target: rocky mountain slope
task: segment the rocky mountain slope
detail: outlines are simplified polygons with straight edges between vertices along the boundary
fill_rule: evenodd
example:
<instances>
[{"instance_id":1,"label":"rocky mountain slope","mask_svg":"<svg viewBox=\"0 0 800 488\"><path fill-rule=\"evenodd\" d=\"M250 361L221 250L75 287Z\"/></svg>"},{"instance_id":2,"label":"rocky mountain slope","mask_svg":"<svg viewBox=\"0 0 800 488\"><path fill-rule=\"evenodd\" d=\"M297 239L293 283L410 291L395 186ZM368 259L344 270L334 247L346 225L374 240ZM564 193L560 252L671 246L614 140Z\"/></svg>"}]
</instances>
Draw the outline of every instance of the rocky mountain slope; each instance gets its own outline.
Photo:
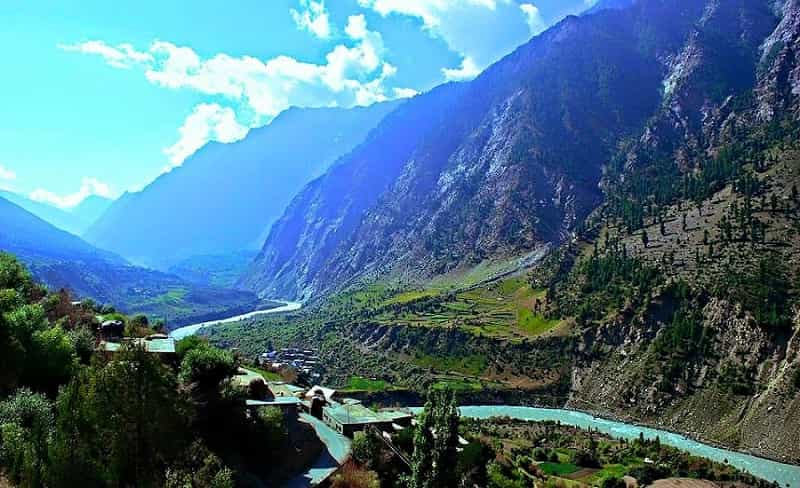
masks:
<instances>
[{"instance_id":1,"label":"rocky mountain slope","mask_svg":"<svg viewBox=\"0 0 800 488\"><path fill-rule=\"evenodd\" d=\"M218 334L219 340L246 349L269 341L318 346L334 381L367 375L416 390L430 385L453 384L472 400L566 406L673 429L707 440L787 461L799 462L800 357L798 353L800 261L800 1L712 1L641 0L631 8L567 20L488 71L473 84L447 86L415 100L406 110L431 111L434 138L414 133L415 147L370 164L372 138L354 152L360 159L346 159L301 194L275 228L248 283L263 292L303 295L325 292L371 274L374 280L330 294L303 317ZM568 54L579 73L583 58L564 45L604 51L602 73L614 73L646 52L656 81L638 78L618 109L603 106L591 83L572 86L566 68L556 76L557 59ZM525 252L543 242L554 244L550 256L515 277L466 285L450 276L424 279L458 266ZM557 102L554 109L531 103L520 114L486 107L514 107L519 97L504 105L484 101L497 89L500 73L514 74L514 81L537 68L520 69L519 58L543 51L553 56L535 59L549 70L507 92L517 97L544 95ZM367 175L375 166L392 171L378 188L344 194L348 174ZM589 34L612 28L637 54L611 43L587 48ZM625 103L654 88L655 102L644 97L632 128L623 123ZM416 275L413 287L387 278L411 270ZM446 94L448 119L431 104ZM326 191L341 177L336 193ZM565 89L573 99L554 96ZM536 139L540 132L556 140ZM492 204L480 214L483 201Z\"/></svg>"},{"instance_id":2,"label":"rocky mountain slope","mask_svg":"<svg viewBox=\"0 0 800 488\"><path fill-rule=\"evenodd\" d=\"M97 249L74 235L59 229L5 199L0 198L0 251L14 254L27 265L38 280L55 290L63 288L71 290L77 298L91 298L101 303L110 304L128 313L144 313L154 318L165 319L173 326L200 321L227 313L233 314L246 312L256 306L258 301L253 293L191 284L175 276L133 266L115 254Z\"/></svg>"},{"instance_id":3,"label":"rocky mountain slope","mask_svg":"<svg viewBox=\"0 0 800 488\"><path fill-rule=\"evenodd\" d=\"M117 253L136 263L163 269L192 256L217 255L258 249L263 244L267 229L303 185L326 170L329 164L355 147L384 116L396 107L399 102L388 102L365 108L343 109L291 109L281 114L268 126L252 130L244 140L230 144L211 143L199 150L179 167L161 176L140 192L124 194L83 236L92 244Z\"/></svg>"},{"instance_id":4,"label":"rocky mountain slope","mask_svg":"<svg viewBox=\"0 0 800 488\"><path fill-rule=\"evenodd\" d=\"M604 167L623 138L637 135L661 105L670 61L677 57L705 10L705 1L641 2L632 8L568 18L496 64L471 83L443 86L419 98L385 120L368 140L326 174L303 190L272 230L265 247L243 283L261 293L291 296L310 296L369 272L430 276L489 258L525 252L543 243L560 244L603 199L598 185Z\"/></svg>"}]
</instances>

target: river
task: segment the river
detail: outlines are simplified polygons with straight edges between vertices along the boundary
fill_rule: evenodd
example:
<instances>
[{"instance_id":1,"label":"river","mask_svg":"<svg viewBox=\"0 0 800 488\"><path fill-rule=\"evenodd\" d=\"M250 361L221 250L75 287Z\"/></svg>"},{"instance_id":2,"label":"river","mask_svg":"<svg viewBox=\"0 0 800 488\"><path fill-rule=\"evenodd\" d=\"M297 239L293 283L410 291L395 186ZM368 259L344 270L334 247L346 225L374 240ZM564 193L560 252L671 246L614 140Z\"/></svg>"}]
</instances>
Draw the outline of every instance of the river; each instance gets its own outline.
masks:
<instances>
[{"instance_id":1,"label":"river","mask_svg":"<svg viewBox=\"0 0 800 488\"><path fill-rule=\"evenodd\" d=\"M800 488L800 466L789 465L738 452L727 450L704 444L675 433L599 418L585 413L568 410L510 406L461 406L461 415L468 418L485 419L496 417L507 417L519 420L536 421L557 421L561 423L586 429L594 429L616 438L637 439L641 432L647 439L653 439L658 436L662 443L718 462L727 462L733 466L769 481L776 481L782 486ZM416 413L422 409L411 409Z\"/></svg>"},{"instance_id":2,"label":"river","mask_svg":"<svg viewBox=\"0 0 800 488\"><path fill-rule=\"evenodd\" d=\"M733 466L766 480L776 481L783 487L800 488L800 466L785 464L738 452L707 445L676 433L595 417L586 413L569 410L513 406L461 406L461 415L468 418L485 419L496 417L507 417L519 420L534 421L555 421L586 429L591 428L616 438L637 439L641 433L648 439L659 437L662 443L718 462L727 462ZM268 310L256 311L224 319L182 327L171 332L170 336L178 340L195 334L203 328L236 322L264 315L297 311L302 307L302 303L281 301L284 305ZM311 479L315 481L325 470L319 469L309 473ZM419 414L420 408L413 408L412 411ZM326 470L332 468L325 465Z\"/></svg>"},{"instance_id":3,"label":"river","mask_svg":"<svg viewBox=\"0 0 800 488\"><path fill-rule=\"evenodd\" d=\"M302 303L274 300L276 302L283 303L281 307L265 310L259 310L223 319L196 324L183 327L174 330L169 335L177 341L196 334L203 328L237 322L253 318L264 315L297 311L302 307Z\"/></svg>"}]
</instances>

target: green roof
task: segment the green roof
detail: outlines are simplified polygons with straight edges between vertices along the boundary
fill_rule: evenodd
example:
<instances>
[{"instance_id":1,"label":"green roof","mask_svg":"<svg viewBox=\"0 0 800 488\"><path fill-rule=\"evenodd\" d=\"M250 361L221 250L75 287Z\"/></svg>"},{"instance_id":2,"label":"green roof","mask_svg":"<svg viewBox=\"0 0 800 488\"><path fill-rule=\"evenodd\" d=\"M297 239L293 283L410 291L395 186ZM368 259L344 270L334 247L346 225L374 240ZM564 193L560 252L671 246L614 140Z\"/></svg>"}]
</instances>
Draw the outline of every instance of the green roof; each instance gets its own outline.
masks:
<instances>
[{"instance_id":1,"label":"green roof","mask_svg":"<svg viewBox=\"0 0 800 488\"><path fill-rule=\"evenodd\" d=\"M130 344L143 345L146 351L145 352L162 354L169 353L175 353L175 340L170 338L168 339L153 339L149 340L145 339L123 340L123 342L110 342L106 341L101 344L101 348L105 351L114 353L119 351L124 344Z\"/></svg>"},{"instance_id":2,"label":"green roof","mask_svg":"<svg viewBox=\"0 0 800 488\"><path fill-rule=\"evenodd\" d=\"M376 412L360 404L348 403L350 404L336 404L325 408L325 413L339 423L345 425L384 423L394 422L394 420L408 417L410 414L406 412L396 411L384 411Z\"/></svg>"}]
</instances>

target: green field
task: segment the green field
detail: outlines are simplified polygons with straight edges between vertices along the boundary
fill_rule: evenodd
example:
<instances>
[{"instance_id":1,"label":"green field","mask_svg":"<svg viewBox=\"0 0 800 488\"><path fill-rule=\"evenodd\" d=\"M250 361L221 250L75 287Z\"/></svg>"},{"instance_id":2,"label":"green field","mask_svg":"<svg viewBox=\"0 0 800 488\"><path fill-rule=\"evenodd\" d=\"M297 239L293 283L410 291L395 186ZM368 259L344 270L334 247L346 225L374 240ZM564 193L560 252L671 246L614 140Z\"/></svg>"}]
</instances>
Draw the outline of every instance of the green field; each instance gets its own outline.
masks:
<instances>
[{"instance_id":1,"label":"green field","mask_svg":"<svg viewBox=\"0 0 800 488\"><path fill-rule=\"evenodd\" d=\"M444 379L433 384L432 388L436 390L447 389L455 391L471 391L483 389L483 384L477 380L466 378L453 378L451 379Z\"/></svg>"},{"instance_id":2,"label":"green field","mask_svg":"<svg viewBox=\"0 0 800 488\"><path fill-rule=\"evenodd\" d=\"M357 391L378 392L390 389L390 384L382 380L371 380L363 377L353 376L348 383L344 391Z\"/></svg>"},{"instance_id":3,"label":"green field","mask_svg":"<svg viewBox=\"0 0 800 488\"><path fill-rule=\"evenodd\" d=\"M519 341L528 338L534 338L553 331L563 322L558 319L550 319L535 311L537 302L543 307L546 300L546 291L533 289L527 281L521 278L512 278L459 293L453 296L440 295L433 290L420 290L403 292L384 300L383 304L408 304L408 307L395 307L385 310L374 318L379 322L388 325L402 325L416 327L456 328L475 335ZM432 297L440 297L433 300L424 300Z\"/></svg>"},{"instance_id":4,"label":"green field","mask_svg":"<svg viewBox=\"0 0 800 488\"><path fill-rule=\"evenodd\" d=\"M567 475L572 474L580 470L580 468L574 464L570 463L556 463L546 462L538 465L539 469L541 469L545 474L553 476L563 476Z\"/></svg>"},{"instance_id":5,"label":"green field","mask_svg":"<svg viewBox=\"0 0 800 488\"><path fill-rule=\"evenodd\" d=\"M422 354L418 354L413 360L414 364L424 368L432 369L437 371L456 372L471 376L479 376L484 373L488 365L487 357L480 355L473 355L461 357L443 356L435 356Z\"/></svg>"}]
</instances>

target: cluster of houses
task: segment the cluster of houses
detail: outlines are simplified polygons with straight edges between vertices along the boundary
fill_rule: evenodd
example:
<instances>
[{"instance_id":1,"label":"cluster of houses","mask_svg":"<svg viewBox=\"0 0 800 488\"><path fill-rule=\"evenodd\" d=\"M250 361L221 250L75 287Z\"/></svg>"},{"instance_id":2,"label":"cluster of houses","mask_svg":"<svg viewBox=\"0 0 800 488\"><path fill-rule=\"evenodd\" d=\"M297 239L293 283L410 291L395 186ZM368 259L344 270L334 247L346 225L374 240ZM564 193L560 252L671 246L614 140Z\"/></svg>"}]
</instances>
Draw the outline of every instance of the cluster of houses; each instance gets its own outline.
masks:
<instances>
[{"instance_id":1,"label":"cluster of houses","mask_svg":"<svg viewBox=\"0 0 800 488\"><path fill-rule=\"evenodd\" d=\"M320 378L319 366L320 368L320 360L315 351L310 349L284 348L279 351L275 350L266 352L261 355L259 359L260 366L269 369L276 371L288 366L293 368L299 373L305 374L312 379Z\"/></svg>"},{"instance_id":2,"label":"cluster of houses","mask_svg":"<svg viewBox=\"0 0 800 488\"><path fill-rule=\"evenodd\" d=\"M351 438L357 433L372 428L376 428L383 432L398 431L410 426L414 417L410 411L403 409L385 409L375 410L368 408L356 399L342 397L333 389L317 386L307 389L280 382L272 382L267 384L272 397L263 401L250 400L247 405L252 409L269 406L283 409L285 415L295 416L301 413L307 413L322 421L338 433Z\"/></svg>"}]
</instances>

